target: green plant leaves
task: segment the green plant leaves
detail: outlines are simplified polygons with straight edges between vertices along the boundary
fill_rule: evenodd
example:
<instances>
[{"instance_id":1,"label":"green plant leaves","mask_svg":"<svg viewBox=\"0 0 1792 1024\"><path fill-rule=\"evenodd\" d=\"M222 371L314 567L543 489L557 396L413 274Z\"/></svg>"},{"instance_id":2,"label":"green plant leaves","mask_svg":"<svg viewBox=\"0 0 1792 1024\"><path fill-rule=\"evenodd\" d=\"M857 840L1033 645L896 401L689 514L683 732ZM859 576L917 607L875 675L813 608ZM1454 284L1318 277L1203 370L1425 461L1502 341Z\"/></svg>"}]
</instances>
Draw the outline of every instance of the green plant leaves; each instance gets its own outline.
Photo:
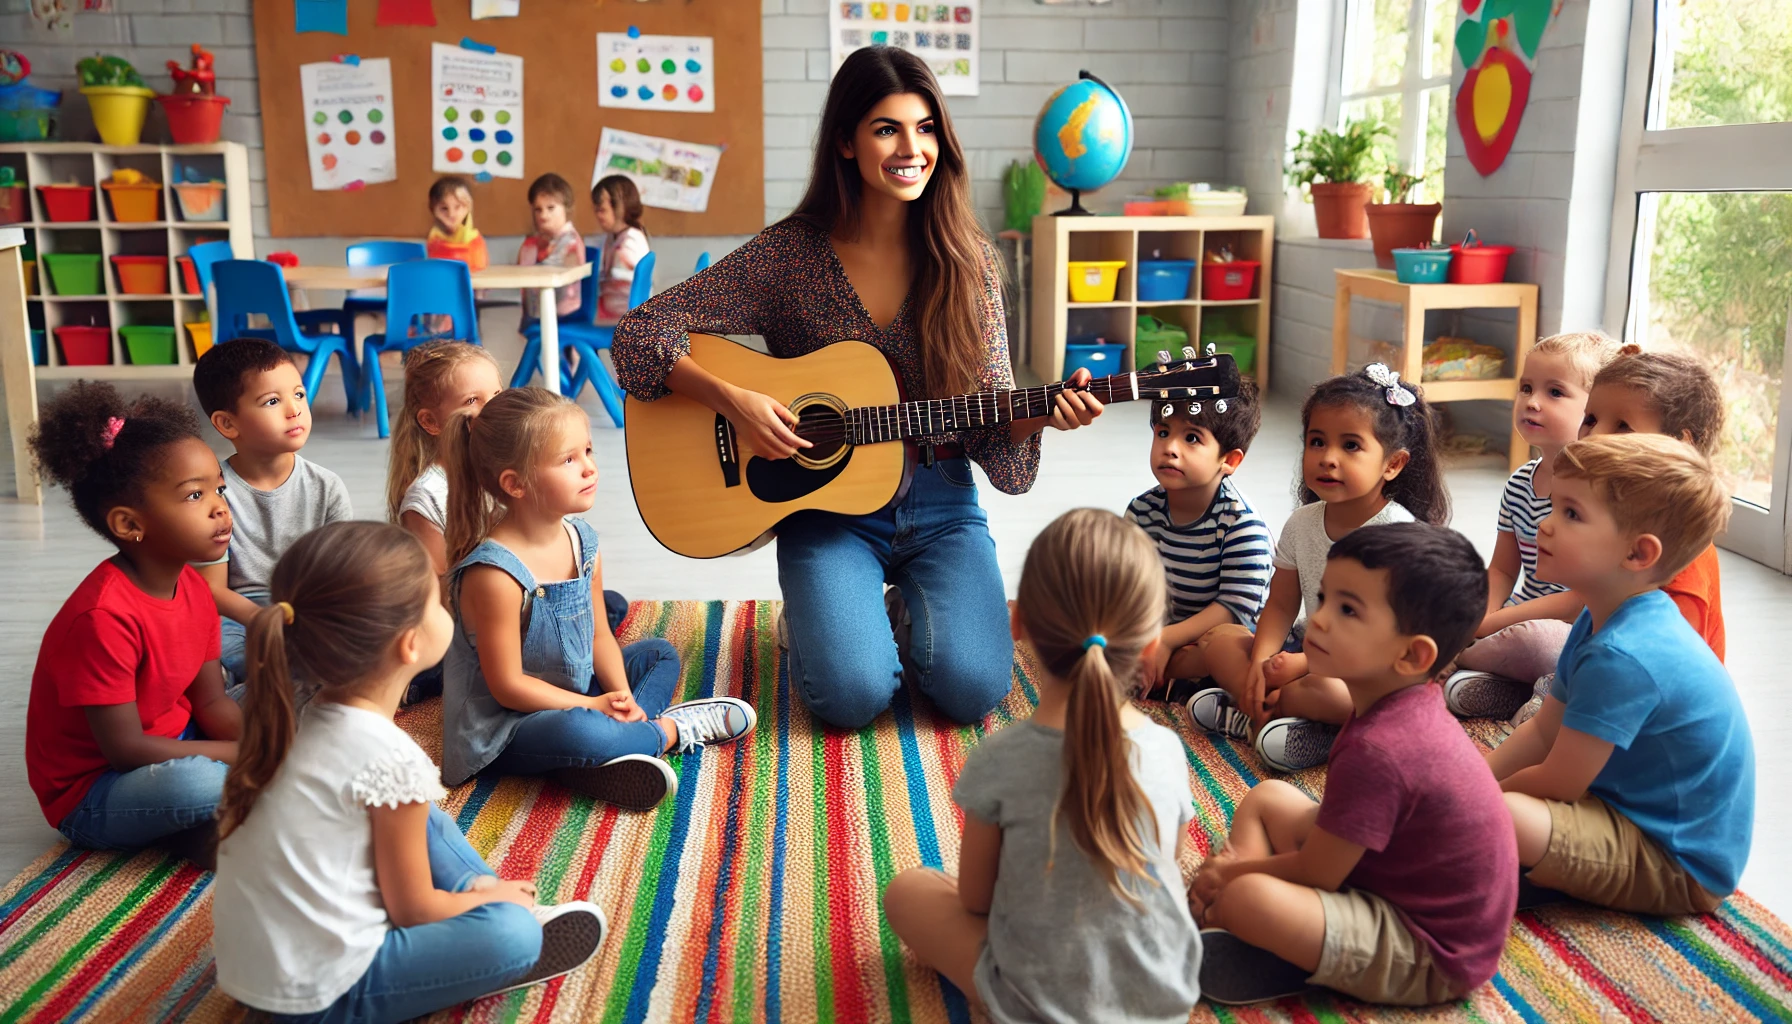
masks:
<instances>
[{"instance_id":1,"label":"green plant leaves","mask_svg":"<svg viewBox=\"0 0 1792 1024\"><path fill-rule=\"evenodd\" d=\"M1288 173L1290 180L1297 185L1329 182L1344 183L1368 180L1382 164L1377 151L1379 141L1390 134L1388 127L1377 120L1365 119L1348 122L1341 132L1323 128L1314 132L1298 131Z\"/></svg>"}]
</instances>

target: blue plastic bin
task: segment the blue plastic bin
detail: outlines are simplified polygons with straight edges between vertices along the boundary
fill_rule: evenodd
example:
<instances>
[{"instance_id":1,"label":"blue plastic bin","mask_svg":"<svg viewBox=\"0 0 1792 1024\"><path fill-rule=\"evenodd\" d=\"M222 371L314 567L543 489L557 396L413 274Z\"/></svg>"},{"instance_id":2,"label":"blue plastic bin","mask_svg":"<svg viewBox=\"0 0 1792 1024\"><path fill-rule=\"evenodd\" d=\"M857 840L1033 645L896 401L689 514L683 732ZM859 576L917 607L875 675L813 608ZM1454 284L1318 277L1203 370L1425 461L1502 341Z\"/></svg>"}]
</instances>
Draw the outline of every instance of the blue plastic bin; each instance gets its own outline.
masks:
<instances>
[{"instance_id":1,"label":"blue plastic bin","mask_svg":"<svg viewBox=\"0 0 1792 1024\"><path fill-rule=\"evenodd\" d=\"M1412 284L1440 284L1446 282L1453 253L1448 249L1398 248L1393 250L1397 280L1401 283Z\"/></svg>"},{"instance_id":2,"label":"blue plastic bin","mask_svg":"<svg viewBox=\"0 0 1792 1024\"><path fill-rule=\"evenodd\" d=\"M1197 262L1193 260L1143 260L1138 263L1137 299L1144 302L1157 301L1180 301L1190 298L1190 279Z\"/></svg>"},{"instance_id":3,"label":"blue plastic bin","mask_svg":"<svg viewBox=\"0 0 1792 1024\"><path fill-rule=\"evenodd\" d=\"M1066 344L1064 374L1066 379L1078 369L1088 369L1093 377L1104 377L1127 371L1123 365L1125 350L1124 344L1095 342L1091 343L1070 342Z\"/></svg>"},{"instance_id":4,"label":"blue plastic bin","mask_svg":"<svg viewBox=\"0 0 1792 1024\"><path fill-rule=\"evenodd\" d=\"M33 362L35 366L47 366L48 362L47 353L47 342L45 330L40 329L30 329L30 335L32 344Z\"/></svg>"},{"instance_id":5,"label":"blue plastic bin","mask_svg":"<svg viewBox=\"0 0 1792 1024\"><path fill-rule=\"evenodd\" d=\"M0 142L22 142L46 140L54 135L61 92L53 90L40 89L24 81L0 87Z\"/></svg>"}]
</instances>

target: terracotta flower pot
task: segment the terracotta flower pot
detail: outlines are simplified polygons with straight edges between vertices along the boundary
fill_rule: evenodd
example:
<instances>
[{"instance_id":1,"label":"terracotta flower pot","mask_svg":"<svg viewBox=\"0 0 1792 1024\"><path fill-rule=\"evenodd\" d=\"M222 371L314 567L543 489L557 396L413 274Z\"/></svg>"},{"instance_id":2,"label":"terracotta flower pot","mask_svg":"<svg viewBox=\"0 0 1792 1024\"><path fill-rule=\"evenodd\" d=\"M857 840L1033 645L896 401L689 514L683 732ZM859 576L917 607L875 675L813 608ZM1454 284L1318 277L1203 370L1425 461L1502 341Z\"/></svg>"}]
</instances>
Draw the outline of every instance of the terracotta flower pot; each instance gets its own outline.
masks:
<instances>
[{"instance_id":1,"label":"terracotta flower pot","mask_svg":"<svg viewBox=\"0 0 1792 1024\"><path fill-rule=\"evenodd\" d=\"M1363 182L1343 182L1339 183L1315 183L1309 186L1313 200L1319 237L1330 239L1348 239L1368 237L1368 227L1364 211L1370 197L1371 185Z\"/></svg>"},{"instance_id":2,"label":"terracotta flower pot","mask_svg":"<svg viewBox=\"0 0 1792 1024\"><path fill-rule=\"evenodd\" d=\"M1384 269L1394 269L1393 250L1397 248L1415 248L1424 246L1432 240L1436 221L1441 212L1441 204L1390 203L1386 204L1368 204L1365 209L1369 231L1372 238L1377 267Z\"/></svg>"}]
</instances>

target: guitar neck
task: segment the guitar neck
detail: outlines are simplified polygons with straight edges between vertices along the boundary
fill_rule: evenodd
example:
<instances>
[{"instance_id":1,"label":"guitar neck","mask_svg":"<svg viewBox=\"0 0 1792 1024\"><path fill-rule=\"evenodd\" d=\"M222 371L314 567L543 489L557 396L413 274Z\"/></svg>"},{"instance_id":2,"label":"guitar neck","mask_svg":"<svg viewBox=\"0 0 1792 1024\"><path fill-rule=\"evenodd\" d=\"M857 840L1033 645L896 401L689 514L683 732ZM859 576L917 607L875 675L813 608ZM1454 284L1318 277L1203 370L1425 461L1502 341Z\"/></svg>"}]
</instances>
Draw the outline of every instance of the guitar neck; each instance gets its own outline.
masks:
<instances>
[{"instance_id":1,"label":"guitar neck","mask_svg":"<svg viewBox=\"0 0 1792 1024\"><path fill-rule=\"evenodd\" d=\"M1070 388L1068 382L1056 382L1040 386L899 403L894 405L856 407L846 411L850 439L854 445L872 444L1002 425L1013 421L1050 416L1058 395ZM1151 373L1134 372L1093 379L1081 390L1106 404L1159 397L1160 392L1151 386ZM1177 397L1203 392L1203 397L1220 397L1220 387L1187 388L1174 388Z\"/></svg>"}]
</instances>

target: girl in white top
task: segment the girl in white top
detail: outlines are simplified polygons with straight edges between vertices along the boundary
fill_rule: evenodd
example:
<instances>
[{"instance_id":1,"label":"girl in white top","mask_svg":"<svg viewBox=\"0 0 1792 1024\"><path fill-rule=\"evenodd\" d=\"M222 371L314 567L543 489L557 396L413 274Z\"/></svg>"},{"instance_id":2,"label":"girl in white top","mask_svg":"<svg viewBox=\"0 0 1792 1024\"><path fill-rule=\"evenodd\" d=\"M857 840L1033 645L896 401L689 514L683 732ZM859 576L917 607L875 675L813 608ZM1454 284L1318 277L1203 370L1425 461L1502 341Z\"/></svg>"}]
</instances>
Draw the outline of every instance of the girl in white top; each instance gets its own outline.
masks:
<instances>
[{"instance_id":1,"label":"girl in white top","mask_svg":"<svg viewBox=\"0 0 1792 1024\"><path fill-rule=\"evenodd\" d=\"M594 185L591 193L600 232L606 236L601 242L598 324L613 325L629 310L628 301L637 264L651 249L642 223L643 207L635 183L623 175L611 175L600 180Z\"/></svg>"},{"instance_id":2,"label":"girl in white top","mask_svg":"<svg viewBox=\"0 0 1792 1024\"><path fill-rule=\"evenodd\" d=\"M1335 376L1315 385L1302 408L1304 438L1300 503L1284 525L1275 550L1269 596L1254 634L1238 625L1215 629L1202 642L1216 686L1191 696L1188 707L1197 724L1239 740L1252 738L1259 757L1273 770L1289 772L1324 763L1338 728L1353 712L1352 700L1342 680L1308 675L1296 622L1317 609L1327 555L1334 542L1363 525L1417 520L1440 526L1450 522L1449 499L1435 452L1432 415L1418 388L1403 382L1383 364L1373 363L1356 373Z\"/></svg>"},{"instance_id":3,"label":"girl in white top","mask_svg":"<svg viewBox=\"0 0 1792 1024\"><path fill-rule=\"evenodd\" d=\"M448 485L439 461L439 438L452 413L465 408L475 414L503 388L496 362L483 347L455 341L427 343L411 350L404 358L404 407L392 433L387 484L388 519L416 537L428 551L438 577L447 571L444 546Z\"/></svg>"},{"instance_id":4,"label":"girl in white top","mask_svg":"<svg viewBox=\"0 0 1792 1024\"><path fill-rule=\"evenodd\" d=\"M572 971L597 951L605 925L601 910L585 902L537 908L533 883L498 879L434 802L446 794L429 756L392 720L400 697L419 668L439 661L453 632L427 554L415 540L391 525L354 521L331 524L304 536L283 555L272 576L272 603L251 623L245 733L225 784L213 908L218 985L237 1000L287 1021L395 1022ZM321 687L295 728L290 677L296 671Z\"/></svg>"}]
</instances>

